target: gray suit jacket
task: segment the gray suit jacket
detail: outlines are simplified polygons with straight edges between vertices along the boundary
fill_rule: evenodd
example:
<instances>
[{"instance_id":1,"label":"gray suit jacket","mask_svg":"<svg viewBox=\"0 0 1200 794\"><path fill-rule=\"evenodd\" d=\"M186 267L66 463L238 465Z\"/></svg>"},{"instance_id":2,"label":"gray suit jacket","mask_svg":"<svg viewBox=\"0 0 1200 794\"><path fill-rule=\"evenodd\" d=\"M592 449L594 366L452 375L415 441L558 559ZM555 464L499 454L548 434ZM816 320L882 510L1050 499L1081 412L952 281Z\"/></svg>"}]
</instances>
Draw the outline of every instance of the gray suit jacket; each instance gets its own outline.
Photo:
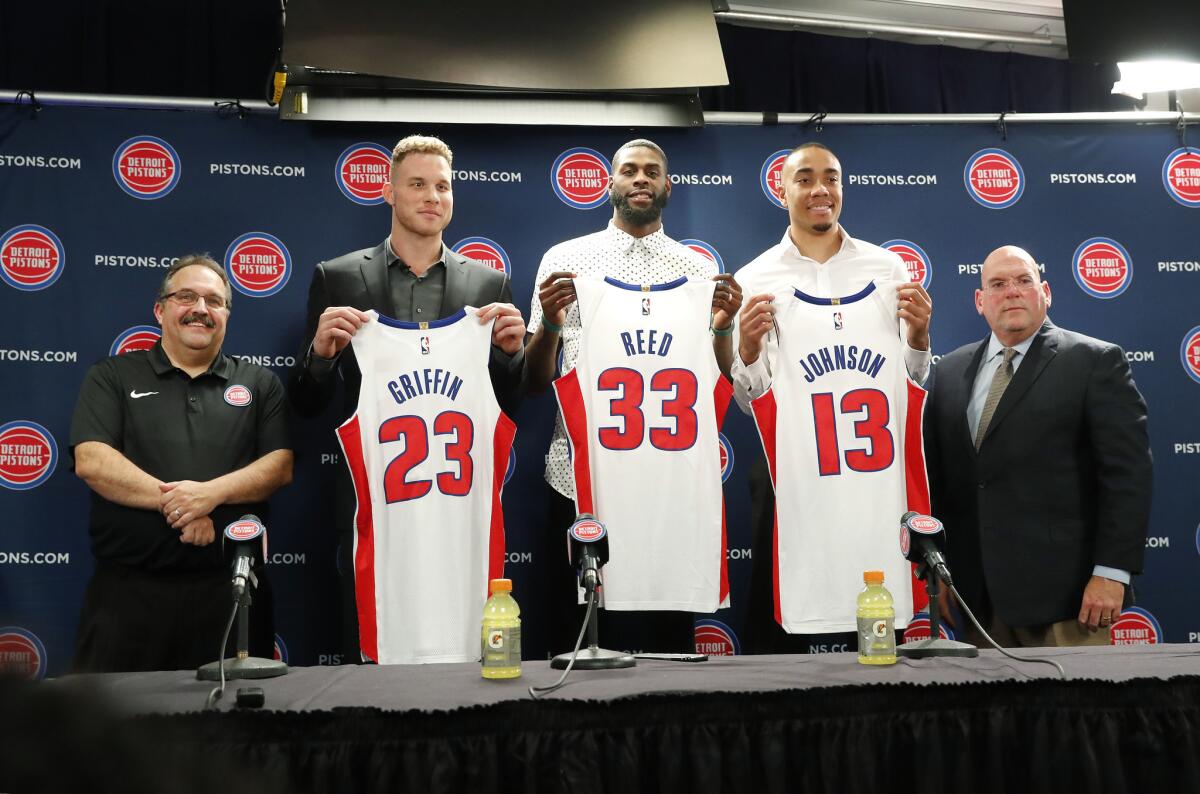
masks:
<instances>
[{"instance_id":1,"label":"gray suit jacket","mask_svg":"<svg viewBox=\"0 0 1200 794\"><path fill-rule=\"evenodd\" d=\"M945 355L934 367L925 415L925 443L934 514L946 524L947 556L958 589L974 610L987 592L996 615L1012 626L1038 625L1077 617L1085 584L1097 564L1140 573L1150 512L1152 465L1148 439L1146 405L1133 380L1123 352L1118 346L1056 327L1046 320L997 407L978 452L969 433L966 409L988 338Z\"/></svg>"},{"instance_id":2,"label":"gray suit jacket","mask_svg":"<svg viewBox=\"0 0 1200 794\"><path fill-rule=\"evenodd\" d=\"M301 355L289 378L289 396L298 413L310 417L326 409L336 390L336 375L317 381L308 370L308 356L321 312L331 306L351 306L364 311L373 309L389 317L394 313L386 269L385 243L350 253L316 265L309 291L305 340ZM440 317L449 316L466 305L481 306L495 302L511 303L510 283L506 274L449 251L446 260L446 283ZM519 402L521 373L524 361L523 350L511 357L494 347L489 367L494 390L503 409L511 416ZM342 418L350 417L357 405L361 374L351 345L342 352L337 365L345 385Z\"/></svg>"}]
</instances>

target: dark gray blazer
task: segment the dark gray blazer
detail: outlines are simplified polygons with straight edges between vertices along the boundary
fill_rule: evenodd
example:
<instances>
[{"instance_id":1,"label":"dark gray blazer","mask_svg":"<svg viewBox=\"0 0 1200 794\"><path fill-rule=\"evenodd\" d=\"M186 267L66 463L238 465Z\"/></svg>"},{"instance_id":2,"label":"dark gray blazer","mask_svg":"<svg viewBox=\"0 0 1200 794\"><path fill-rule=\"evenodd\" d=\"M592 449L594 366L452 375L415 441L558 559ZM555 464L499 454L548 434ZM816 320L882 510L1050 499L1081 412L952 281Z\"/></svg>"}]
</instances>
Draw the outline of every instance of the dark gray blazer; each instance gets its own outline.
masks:
<instances>
[{"instance_id":1,"label":"dark gray blazer","mask_svg":"<svg viewBox=\"0 0 1200 794\"><path fill-rule=\"evenodd\" d=\"M997 407L978 453L968 430L967 405L988 338L962 347L942 358L934 367L923 425L933 511L947 526L947 557L959 591L973 609L981 603L985 586L995 614L1011 626L1032 626L1078 617L1084 588L1096 564L1141 572L1151 503L1152 471L1145 403L1134 382L1123 351L1118 346L1056 327L1048 319L1038 332Z\"/></svg>"},{"instance_id":2,"label":"dark gray blazer","mask_svg":"<svg viewBox=\"0 0 1200 794\"><path fill-rule=\"evenodd\" d=\"M320 413L330 402L336 389L336 375L318 382L309 375L306 358L321 314L329 306L351 306L364 311L373 309L387 316L394 314L386 269L385 242L372 248L362 249L319 264L314 272L308 296L305 340L301 355L289 378L289 396L298 413L305 417ZM510 280L505 274L447 250L445 288L440 317L451 315L467 304L478 307L495 302L511 303ZM520 380L524 359L522 351L511 357L494 347L489 367L494 390L503 409L512 416L519 399ZM361 376L352 346L344 350L337 365L345 384L343 408L338 418L350 417L357 405Z\"/></svg>"}]
</instances>

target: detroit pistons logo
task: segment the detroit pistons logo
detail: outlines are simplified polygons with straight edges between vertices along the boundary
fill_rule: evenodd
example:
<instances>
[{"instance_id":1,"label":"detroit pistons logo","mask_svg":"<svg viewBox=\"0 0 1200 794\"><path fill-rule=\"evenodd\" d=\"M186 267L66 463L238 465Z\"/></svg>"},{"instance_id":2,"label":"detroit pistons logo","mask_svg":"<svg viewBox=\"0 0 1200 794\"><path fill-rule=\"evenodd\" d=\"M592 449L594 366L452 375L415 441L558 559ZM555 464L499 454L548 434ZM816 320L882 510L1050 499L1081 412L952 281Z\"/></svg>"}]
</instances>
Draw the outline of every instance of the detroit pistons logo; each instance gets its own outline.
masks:
<instances>
[{"instance_id":1,"label":"detroit pistons logo","mask_svg":"<svg viewBox=\"0 0 1200 794\"><path fill-rule=\"evenodd\" d=\"M288 282L292 269L290 253L279 239L265 232L250 232L239 237L230 244L225 255L225 266L233 285L239 292L252 297L267 297L278 293Z\"/></svg>"},{"instance_id":2,"label":"detroit pistons logo","mask_svg":"<svg viewBox=\"0 0 1200 794\"><path fill-rule=\"evenodd\" d=\"M223 396L226 403L235 407L243 407L249 405L252 401L252 392L246 386L236 384L228 387L225 391Z\"/></svg>"},{"instance_id":3,"label":"detroit pistons logo","mask_svg":"<svg viewBox=\"0 0 1200 794\"><path fill-rule=\"evenodd\" d=\"M760 185L764 194L776 207L785 208L784 200L783 169L784 164L791 150L783 149L775 152L767 157L760 171Z\"/></svg>"},{"instance_id":4,"label":"detroit pistons logo","mask_svg":"<svg viewBox=\"0 0 1200 794\"><path fill-rule=\"evenodd\" d=\"M151 349L161 337L161 330L158 326L142 325L137 325L122 331L114 340L109 351L110 356L121 355L135 351Z\"/></svg>"},{"instance_id":5,"label":"detroit pistons logo","mask_svg":"<svg viewBox=\"0 0 1200 794\"><path fill-rule=\"evenodd\" d=\"M1118 242L1109 238L1095 237L1086 240L1078 246L1073 257L1073 275L1080 288L1090 296L1101 299L1110 299L1118 296L1126 290L1132 278L1132 261L1126 249Z\"/></svg>"},{"instance_id":6,"label":"detroit pistons logo","mask_svg":"<svg viewBox=\"0 0 1200 794\"><path fill-rule=\"evenodd\" d=\"M920 246L913 242L901 239L895 239L882 244L882 247L895 253L901 257L907 269L910 281L919 284L924 288L928 289L932 276L932 271L930 259L926 253Z\"/></svg>"},{"instance_id":7,"label":"detroit pistons logo","mask_svg":"<svg viewBox=\"0 0 1200 794\"><path fill-rule=\"evenodd\" d=\"M456 253L478 261L495 270L511 275L511 265L509 257L505 250L496 242L485 237L476 236L463 239L453 245L452 250Z\"/></svg>"},{"instance_id":8,"label":"detroit pistons logo","mask_svg":"<svg viewBox=\"0 0 1200 794\"><path fill-rule=\"evenodd\" d=\"M154 136L138 136L127 140L117 147L113 160L113 173L118 186L128 195L141 200L153 200L165 197L177 186L181 173L181 163L178 155L168 142Z\"/></svg>"},{"instance_id":9,"label":"detroit pistons logo","mask_svg":"<svg viewBox=\"0 0 1200 794\"><path fill-rule=\"evenodd\" d=\"M551 174L552 188L559 199L569 206L577 209L586 210L601 206L607 201L611 166L608 160L601 154L593 149L578 147L562 152L553 163Z\"/></svg>"},{"instance_id":10,"label":"detroit pistons logo","mask_svg":"<svg viewBox=\"0 0 1200 794\"><path fill-rule=\"evenodd\" d=\"M967 192L977 203L988 208L1001 209L1011 206L1019 200L1024 190L1025 180L1023 170L1015 157L1003 150L991 148L980 150L970 157L964 170L964 181Z\"/></svg>"},{"instance_id":11,"label":"detroit pistons logo","mask_svg":"<svg viewBox=\"0 0 1200 794\"><path fill-rule=\"evenodd\" d=\"M725 437L723 433L718 433L720 466L722 483L726 482L733 471L734 461L734 452L729 440Z\"/></svg>"},{"instance_id":12,"label":"detroit pistons logo","mask_svg":"<svg viewBox=\"0 0 1200 794\"><path fill-rule=\"evenodd\" d=\"M698 239L687 239L679 241L681 244L699 254L712 262L716 265L718 273L726 273L723 260L719 253L713 246L706 242Z\"/></svg>"},{"instance_id":13,"label":"detroit pistons logo","mask_svg":"<svg viewBox=\"0 0 1200 794\"><path fill-rule=\"evenodd\" d=\"M1181 362L1186 373L1195 381L1200 383L1200 325L1192 329L1185 334L1180 350Z\"/></svg>"},{"instance_id":14,"label":"detroit pistons logo","mask_svg":"<svg viewBox=\"0 0 1200 794\"><path fill-rule=\"evenodd\" d=\"M1157 644L1162 642L1162 631L1160 625L1155 617L1145 609L1135 606L1123 611L1111 628L1110 639L1110 645L1138 645Z\"/></svg>"},{"instance_id":15,"label":"detroit pistons logo","mask_svg":"<svg viewBox=\"0 0 1200 794\"><path fill-rule=\"evenodd\" d=\"M65 264L65 250L59 238L50 230L38 225L26 224L9 229L0 240L0 278L16 289L29 292L45 289L55 283L61 275Z\"/></svg>"},{"instance_id":16,"label":"detroit pistons logo","mask_svg":"<svg viewBox=\"0 0 1200 794\"><path fill-rule=\"evenodd\" d=\"M736 635L730 627L722 622L708 619L695 622L694 635L695 652L711 656L731 656L740 654L740 646Z\"/></svg>"},{"instance_id":17,"label":"detroit pistons logo","mask_svg":"<svg viewBox=\"0 0 1200 794\"><path fill-rule=\"evenodd\" d=\"M0 428L0 486L17 491L28 490L38 487L49 479L56 466L58 451L54 438L46 428L32 421L22 420L5 423Z\"/></svg>"},{"instance_id":18,"label":"detroit pistons logo","mask_svg":"<svg viewBox=\"0 0 1200 794\"><path fill-rule=\"evenodd\" d=\"M274 637L273 658L277 661L283 662L284 664L288 664L288 652L286 644L281 636L277 634Z\"/></svg>"},{"instance_id":19,"label":"detroit pistons logo","mask_svg":"<svg viewBox=\"0 0 1200 794\"><path fill-rule=\"evenodd\" d=\"M32 681L41 680L46 672L46 652L44 644L35 634L21 627L10 626L0 628L0 676L9 676Z\"/></svg>"},{"instance_id":20,"label":"detroit pistons logo","mask_svg":"<svg viewBox=\"0 0 1200 794\"><path fill-rule=\"evenodd\" d=\"M348 199L357 204L367 206L380 204L384 202L382 193L384 184L389 180L392 154L390 150L373 143L357 143L344 150L338 158L335 168L335 181L342 194Z\"/></svg>"},{"instance_id":21,"label":"detroit pistons logo","mask_svg":"<svg viewBox=\"0 0 1200 794\"><path fill-rule=\"evenodd\" d=\"M906 642L911 641L929 639L931 635L931 625L927 611L915 614L903 632L903 637ZM939 621L939 635L940 639L955 640L954 631Z\"/></svg>"},{"instance_id":22,"label":"detroit pistons logo","mask_svg":"<svg viewBox=\"0 0 1200 794\"><path fill-rule=\"evenodd\" d=\"M250 519L243 519L230 524L224 531L225 536L234 541L243 541L252 540L261 535L264 531L263 525L257 521Z\"/></svg>"},{"instance_id":23,"label":"detroit pistons logo","mask_svg":"<svg viewBox=\"0 0 1200 794\"><path fill-rule=\"evenodd\" d=\"M1200 208L1200 150L1189 147L1177 149L1169 154L1164 162L1162 174L1163 184L1167 192L1174 200L1183 205L1192 208Z\"/></svg>"}]
</instances>

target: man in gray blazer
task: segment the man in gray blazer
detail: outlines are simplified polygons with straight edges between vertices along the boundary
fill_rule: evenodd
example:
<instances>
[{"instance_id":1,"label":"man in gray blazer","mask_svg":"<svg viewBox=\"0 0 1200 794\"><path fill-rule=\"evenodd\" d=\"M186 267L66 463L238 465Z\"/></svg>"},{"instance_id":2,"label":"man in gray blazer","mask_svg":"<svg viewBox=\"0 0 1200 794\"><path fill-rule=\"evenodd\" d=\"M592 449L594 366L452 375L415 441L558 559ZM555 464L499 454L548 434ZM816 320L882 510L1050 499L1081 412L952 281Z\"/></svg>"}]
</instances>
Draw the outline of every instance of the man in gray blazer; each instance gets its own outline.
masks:
<instances>
[{"instance_id":1,"label":"man in gray blazer","mask_svg":"<svg viewBox=\"0 0 1200 794\"><path fill-rule=\"evenodd\" d=\"M961 595L1000 644L1010 646L1109 644L1109 627L1131 599L1130 578L1141 570L1151 502L1152 464L1148 440L1146 407L1120 346L1059 328L1046 318L1052 294L1029 253L1013 245L994 250L983 263L981 288L975 292L976 308L991 328L990 336L945 355L935 366L925 417L925 441L933 511L946 525L949 562Z\"/></svg>"},{"instance_id":2,"label":"man in gray blazer","mask_svg":"<svg viewBox=\"0 0 1200 794\"><path fill-rule=\"evenodd\" d=\"M382 243L317 264L309 291L305 343L302 358L289 376L289 399L301 416L313 416L324 410L333 399L339 379L344 382L344 398L337 424L356 412L361 376L350 340L369 318L365 311L372 309L392 318L412 322L432 321L452 314L468 305L479 307L479 323L494 322L489 372L500 406L511 416L519 399L525 327L520 311L511 304L510 279L503 273L449 251L441 236L453 215L452 153L445 143L434 137L410 136L400 140L393 151L390 178L383 188L383 196L392 209L390 234ZM340 541L343 662L359 662L357 616L354 599L351 531L354 511L353 488L344 466L337 473L335 519Z\"/></svg>"}]
</instances>

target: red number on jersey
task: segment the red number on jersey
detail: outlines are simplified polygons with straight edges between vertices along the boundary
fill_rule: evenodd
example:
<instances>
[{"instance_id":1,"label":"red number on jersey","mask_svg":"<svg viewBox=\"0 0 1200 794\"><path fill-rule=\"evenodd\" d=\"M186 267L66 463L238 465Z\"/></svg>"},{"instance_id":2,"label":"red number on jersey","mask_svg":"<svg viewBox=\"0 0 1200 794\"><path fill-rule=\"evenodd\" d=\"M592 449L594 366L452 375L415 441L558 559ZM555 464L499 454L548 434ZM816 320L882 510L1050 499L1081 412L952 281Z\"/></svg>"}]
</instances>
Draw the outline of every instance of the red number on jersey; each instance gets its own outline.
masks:
<instances>
[{"instance_id":1,"label":"red number on jersey","mask_svg":"<svg viewBox=\"0 0 1200 794\"><path fill-rule=\"evenodd\" d=\"M379 440L380 444L404 440L404 451L389 463L384 472L384 495L388 503L405 501L422 497L430 491L432 483L428 480L407 481L408 473L428 457L427 429L424 420L418 416L407 415L391 418L383 422L379 429Z\"/></svg>"},{"instance_id":2,"label":"red number on jersey","mask_svg":"<svg viewBox=\"0 0 1200 794\"><path fill-rule=\"evenodd\" d=\"M895 445L887 424L890 419L890 406L886 396L881 390L864 388L850 391L843 395L839 408L842 416L864 412L864 416L854 422L855 438L869 440L869 449L851 449L844 453L846 465L853 471L866 472L882 471L890 467L895 460ZM832 393L818 393L811 396L819 473L824 476L841 474L841 458Z\"/></svg>"},{"instance_id":3,"label":"red number on jersey","mask_svg":"<svg viewBox=\"0 0 1200 794\"><path fill-rule=\"evenodd\" d=\"M694 408L698 392L696 375L689 370L675 368L660 370L651 377L651 392L672 392L672 396L662 402L662 414L665 419L673 420L674 427L651 427L649 434L650 443L656 448L665 451L676 451L690 448L696 443L698 422ZM646 420L642 407L645 391L644 377L637 371L629 368L618 367L605 370L599 376L596 387L600 391L620 391L620 396L610 399L610 415L621 420L621 427L599 427L598 438L603 447L617 451L636 450L642 443L645 435Z\"/></svg>"},{"instance_id":4,"label":"red number on jersey","mask_svg":"<svg viewBox=\"0 0 1200 794\"><path fill-rule=\"evenodd\" d=\"M429 437L427 425L422 417L407 415L384 420L379 429L379 442L384 443L404 440L404 451L388 464L384 473L384 495L387 503L401 502L423 497L430 492L432 485L429 479L407 480L412 469L427 459L429 452ZM473 444L473 423L467 415L456 411L446 411L435 417L433 424L434 436L450 435L454 437L446 442L445 452L447 461L457 465L457 471L440 472L435 476L439 491L448 496L465 496L470 492L473 482L473 462L470 455Z\"/></svg>"}]
</instances>

